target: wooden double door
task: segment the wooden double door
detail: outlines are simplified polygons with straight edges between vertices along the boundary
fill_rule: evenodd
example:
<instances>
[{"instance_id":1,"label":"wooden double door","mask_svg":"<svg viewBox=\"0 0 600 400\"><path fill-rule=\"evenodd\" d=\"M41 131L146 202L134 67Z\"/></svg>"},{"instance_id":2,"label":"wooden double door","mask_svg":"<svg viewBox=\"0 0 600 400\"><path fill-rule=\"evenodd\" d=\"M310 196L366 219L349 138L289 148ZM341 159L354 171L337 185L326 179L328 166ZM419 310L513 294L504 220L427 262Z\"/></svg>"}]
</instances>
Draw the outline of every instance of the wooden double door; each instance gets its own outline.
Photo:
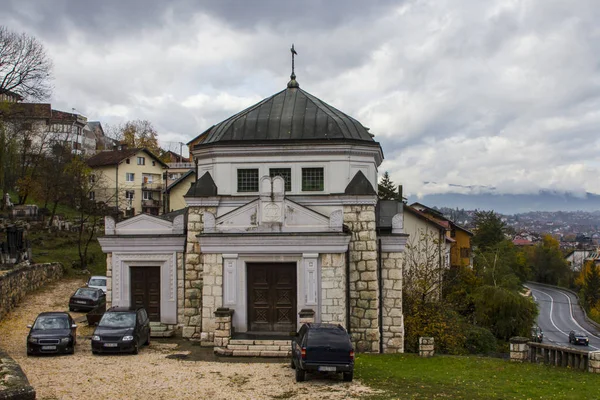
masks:
<instances>
[{"instance_id":1,"label":"wooden double door","mask_svg":"<svg viewBox=\"0 0 600 400\"><path fill-rule=\"evenodd\" d=\"M160 277L160 267L130 267L131 293L131 306L143 306L146 310L150 321L160 322L160 290L161 286Z\"/></svg>"},{"instance_id":2,"label":"wooden double door","mask_svg":"<svg viewBox=\"0 0 600 400\"><path fill-rule=\"evenodd\" d=\"M297 296L296 273L296 263L247 263L248 321L249 331L260 332L288 332L296 330L296 300Z\"/></svg>"}]
</instances>

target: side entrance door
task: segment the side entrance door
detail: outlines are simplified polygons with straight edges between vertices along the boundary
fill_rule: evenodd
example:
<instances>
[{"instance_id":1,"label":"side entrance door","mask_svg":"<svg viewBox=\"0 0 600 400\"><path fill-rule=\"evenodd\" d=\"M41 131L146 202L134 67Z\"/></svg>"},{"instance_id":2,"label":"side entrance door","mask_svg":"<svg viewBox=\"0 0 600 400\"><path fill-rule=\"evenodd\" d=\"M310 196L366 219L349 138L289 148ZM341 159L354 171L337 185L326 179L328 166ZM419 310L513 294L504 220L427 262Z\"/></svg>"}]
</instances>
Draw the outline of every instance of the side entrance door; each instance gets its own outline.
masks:
<instances>
[{"instance_id":1,"label":"side entrance door","mask_svg":"<svg viewBox=\"0 0 600 400\"><path fill-rule=\"evenodd\" d=\"M150 321L160 322L160 267L130 267L131 287L131 306L143 306L147 311Z\"/></svg>"},{"instance_id":2,"label":"side entrance door","mask_svg":"<svg viewBox=\"0 0 600 400\"><path fill-rule=\"evenodd\" d=\"M269 264L247 263L248 281L248 325L250 331L279 332L288 332L296 330L296 298L297 294L296 275L296 263Z\"/></svg>"}]
</instances>

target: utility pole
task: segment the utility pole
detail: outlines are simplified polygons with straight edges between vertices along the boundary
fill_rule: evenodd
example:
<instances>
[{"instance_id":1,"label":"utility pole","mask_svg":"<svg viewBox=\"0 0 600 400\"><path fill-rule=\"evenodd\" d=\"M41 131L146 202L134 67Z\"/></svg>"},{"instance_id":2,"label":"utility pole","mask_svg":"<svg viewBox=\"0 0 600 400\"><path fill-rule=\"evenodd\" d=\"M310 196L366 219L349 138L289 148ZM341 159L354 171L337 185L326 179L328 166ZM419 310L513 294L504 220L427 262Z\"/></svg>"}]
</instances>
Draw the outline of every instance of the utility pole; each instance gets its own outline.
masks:
<instances>
[{"instance_id":1,"label":"utility pole","mask_svg":"<svg viewBox=\"0 0 600 400\"><path fill-rule=\"evenodd\" d=\"M179 161L181 164L182 160L182 151L183 143L181 142L179 142L180 146L180 150L179 157L180 157Z\"/></svg>"}]
</instances>

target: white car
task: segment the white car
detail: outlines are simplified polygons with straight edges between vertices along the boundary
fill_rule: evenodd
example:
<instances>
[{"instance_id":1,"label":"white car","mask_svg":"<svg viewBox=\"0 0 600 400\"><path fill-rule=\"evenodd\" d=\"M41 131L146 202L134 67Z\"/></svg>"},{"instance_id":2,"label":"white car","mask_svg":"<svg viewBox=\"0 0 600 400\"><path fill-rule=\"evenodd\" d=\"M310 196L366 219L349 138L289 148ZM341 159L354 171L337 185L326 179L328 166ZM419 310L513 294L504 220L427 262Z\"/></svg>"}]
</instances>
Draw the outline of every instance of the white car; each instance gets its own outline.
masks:
<instances>
[{"instance_id":1,"label":"white car","mask_svg":"<svg viewBox=\"0 0 600 400\"><path fill-rule=\"evenodd\" d=\"M91 276L88 281L86 285L87 286L91 288L95 288L100 289L106 294L107 288L107 277L105 276Z\"/></svg>"}]
</instances>

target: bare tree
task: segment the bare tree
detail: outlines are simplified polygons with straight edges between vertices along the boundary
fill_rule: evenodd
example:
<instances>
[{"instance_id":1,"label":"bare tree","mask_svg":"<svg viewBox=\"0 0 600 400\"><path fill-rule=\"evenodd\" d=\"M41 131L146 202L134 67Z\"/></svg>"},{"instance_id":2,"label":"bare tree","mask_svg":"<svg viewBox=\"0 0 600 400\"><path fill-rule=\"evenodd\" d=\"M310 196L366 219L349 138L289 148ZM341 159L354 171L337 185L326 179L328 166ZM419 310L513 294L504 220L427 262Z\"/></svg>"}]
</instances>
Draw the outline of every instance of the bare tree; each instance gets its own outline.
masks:
<instances>
[{"instance_id":1,"label":"bare tree","mask_svg":"<svg viewBox=\"0 0 600 400\"><path fill-rule=\"evenodd\" d=\"M445 246L441 241L439 235L434 232L430 232L419 230L418 237L411 237L406 246L404 254L404 263L403 276L404 294L415 302L425 303L438 300L441 295L441 287L443 275L445 268Z\"/></svg>"},{"instance_id":2,"label":"bare tree","mask_svg":"<svg viewBox=\"0 0 600 400\"><path fill-rule=\"evenodd\" d=\"M11 31L6 26L0 26L0 94L11 92L18 94L25 98L40 100L48 98L52 90L50 83L52 68L52 62L47 56L43 45L35 38L23 33L19 34Z\"/></svg>"}]
</instances>

